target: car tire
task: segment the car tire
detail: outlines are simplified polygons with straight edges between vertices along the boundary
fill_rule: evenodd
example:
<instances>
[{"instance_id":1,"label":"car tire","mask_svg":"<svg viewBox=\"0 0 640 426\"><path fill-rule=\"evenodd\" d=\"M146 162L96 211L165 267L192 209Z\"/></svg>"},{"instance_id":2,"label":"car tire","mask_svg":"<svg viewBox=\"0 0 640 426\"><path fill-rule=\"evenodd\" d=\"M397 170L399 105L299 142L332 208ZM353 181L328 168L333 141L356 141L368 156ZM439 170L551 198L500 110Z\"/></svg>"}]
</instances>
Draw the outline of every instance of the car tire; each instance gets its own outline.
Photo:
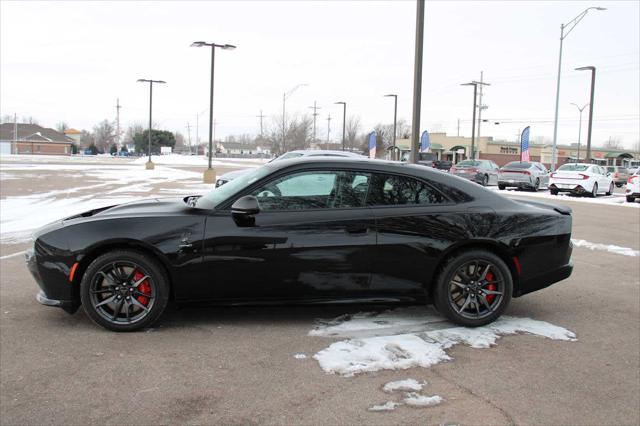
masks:
<instances>
[{"instance_id":1,"label":"car tire","mask_svg":"<svg viewBox=\"0 0 640 426\"><path fill-rule=\"evenodd\" d=\"M540 188L540 179L538 178L537 177L534 186L532 188L532 189L534 192L538 192Z\"/></svg>"},{"instance_id":2,"label":"car tire","mask_svg":"<svg viewBox=\"0 0 640 426\"><path fill-rule=\"evenodd\" d=\"M614 185L612 182L609 187L608 193L607 191L606 194L607 196L611 196L613 193L614 189Z\"/></svg>"},{"instance_id":3,"label":"car tire","mask_svg":"<svg viewBox=\"0 0 640 426\"><path fill-rule=\"evenodd\" d=\"M489 182L489 178L488 175L484 175L482 179L481 185L485 187L488 186Z\"/></svg>"},{"instance_id":4,"label":"car tire","mask_svg":"<svg viewBox=\"0 0 640 426\"><path fill-rule=\"evenodd\" d=\"M626 201L632 203L635 201L635 197L631 196L626 196Z\"/></svg>"},{"instance_id":5,"label":"car tire","mask_svg":"<svg viewBox=\"0 0 640 426\"><path fill-rule=\"evenodd\" d=\"M447 259L440 271L433 288L433 299L436 309L450 320L461 326L474 327L485 325L492 322L500 316L507 307L512 297L513 283L510 269L501 258L489 251L476 249L461 252ZM461 274L462 270L466 271L467 283ZM486 265L491 265L488 272L484 271ZM486 294L487 290L495 294ZM481 303L483 298L487 304ZM461 287L467 287L466 291ZM461 302L460 298L466 299Z\"/></svg>"},{"instance_id":6,"label":"car tire","mask_svg":"<svg viewBox=\"0 0 640 426\"><path fill-rule=\"evenodd\" d=\"M97 324L109 330L122 332L139 331L152 325L163 313L168 303L170 291L169 280L161 264L153 258L140 252L128 250L114 250L97 257L89 266L83 275L80 287L80 294L83 307L87 315Z\"/></svg>"},{"instance_id":7,"label":"car tire","mask_svg":"<svg viewBox=\"0 0 640 426\"><path fill-rule=\"evenodd\" d=\"M594 184L592 188L592 192L591 190L590 196L591 198L595 198L597 197L598 185L599 184L595 183Z\"/></svg>"},{"instance_id":8,"label":"car tire","mask_svg":"<svg viewBox=\"0 0 640 426\"><path fill-rule=\"evenodd\" d=\"M505 190L506 188L506 186L504 185L498 185L498 189L501 190Z\"/></svg>"},{"instance_id":9,"label":"car tire","mask_svg":"<svg viewBox=\"0 0 640 426\"><path fill-rule=\"evenodd\" d=\"M551 195L557 196L559 192L560 191L553 189L551 189L549 190Z\"/></svg>"}]
</instances>

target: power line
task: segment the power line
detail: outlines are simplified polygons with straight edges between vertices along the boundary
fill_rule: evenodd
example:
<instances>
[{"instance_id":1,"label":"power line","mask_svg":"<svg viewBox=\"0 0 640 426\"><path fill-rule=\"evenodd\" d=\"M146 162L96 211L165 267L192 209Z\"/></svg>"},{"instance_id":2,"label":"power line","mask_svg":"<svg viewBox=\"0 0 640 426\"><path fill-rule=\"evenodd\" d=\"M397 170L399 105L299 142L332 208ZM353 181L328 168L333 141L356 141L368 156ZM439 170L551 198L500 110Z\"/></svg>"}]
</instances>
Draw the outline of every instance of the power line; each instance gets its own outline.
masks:
<instances>
[{"instance_id":1,"label":"power line","mask_svg":"<svg viewBox=\"0 0 640 426\"><path fill-rule=\"evenodd\" d=\"M307 108L313 109L313 111L314 111L312 115L313 117L313 140L315 143L316 137L316 117L320 114L316 112L318 111L316 110L321 109L321 107L317 107L316 102L317 101L314 101L314 105Z\"/></svg>"}]
</instances>

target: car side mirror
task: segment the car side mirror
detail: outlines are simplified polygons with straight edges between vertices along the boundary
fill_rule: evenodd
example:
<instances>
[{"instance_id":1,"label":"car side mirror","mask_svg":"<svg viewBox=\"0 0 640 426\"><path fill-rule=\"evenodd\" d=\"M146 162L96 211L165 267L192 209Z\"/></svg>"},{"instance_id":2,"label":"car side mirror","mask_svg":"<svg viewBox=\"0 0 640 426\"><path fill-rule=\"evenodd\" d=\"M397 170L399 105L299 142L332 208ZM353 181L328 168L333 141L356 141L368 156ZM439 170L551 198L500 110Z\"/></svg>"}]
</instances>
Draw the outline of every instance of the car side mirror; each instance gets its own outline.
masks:
<instances>
[{"instance_id":1,"label":"car side mirror","mask_svg":"<svg viewBox=\"0 0 640 426\"><path fill-rule=\"evenodd\" d=\"M249 216L257 214L260 212L259 202L255 196L248 195L240 198L234 202L231 208L233 215Z\"/></svg>"},{"instance_id":2,"label":"car side mirror","mask_svg":"<svg viewBox=\"0 0 640 426\"><path fill-rule=\"evenodd\" d=\"M255 219L254 215L259 213L260 211L259 203L256 197L248 195L240 198L234 202L231 208L233 219L237 226L244 227L251 227L255 226Z\"/></svg>"}]
</instances>

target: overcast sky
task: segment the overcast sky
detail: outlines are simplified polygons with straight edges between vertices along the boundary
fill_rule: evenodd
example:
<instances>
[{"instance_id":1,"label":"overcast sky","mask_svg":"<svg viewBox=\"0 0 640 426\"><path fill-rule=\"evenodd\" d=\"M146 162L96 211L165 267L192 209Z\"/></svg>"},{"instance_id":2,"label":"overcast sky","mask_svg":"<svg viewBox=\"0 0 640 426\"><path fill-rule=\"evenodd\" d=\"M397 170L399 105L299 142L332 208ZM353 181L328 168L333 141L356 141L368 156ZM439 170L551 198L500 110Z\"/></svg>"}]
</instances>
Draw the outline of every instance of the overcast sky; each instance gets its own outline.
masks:
<instances>
[{"instance_id":1,"label":"overcast sky","mask_svg":"<svg viewBox=\"0 0 640 426\"><path fill-rule=\"evenodd\" d=\"M52 127L61 120L78 129L89 129L103 119L115 119L116 98L120 98L122 126L148 120L148 86L136 83L137 78L165 79L169 84L154 89L154 120L162 128L187 134L186 125L196 126L196 115L208 108L210 60L209 49L188 47L196 39L237 45L237 50L216 52L214 112L217 122L217 137L240 133L259 134L259 112L264 111L266 126L282 111L282 93L305 82L287 101L287 113L308 114L315 99L320 107L319 135L326 138L327 114L338 119L332 121L332 137L340 138L342 106L332 103L346 100L348 115L360 115L365 132L379 122L393 122L393 101L382 94L398 93L398 118L411 119L416 6L414 1L312 2L308 1L92 2L0 2L0 113L35 117L43 125ZM598 67L594 117L594 144L616 136L630 147L640 139L640 10L638 1L548 2L427 1L426 6L421 129L457 134L457 119L461 120L460 134L471 134L472 88L459 85L481 76L492 85L485 90L485 117L503 124L483 123L482 134L513 140L520 129L531 124L531 137L552 136L560 27L589 6L605 6L607 11L591 11L565 40L560 109L559 143L575 142L578 134L578 110L570 103L585 104L589 100L590 73L573 71L574 67L592 65ZM206 140L207 113L200 115L200 139ZM588 113L583 114L583 142Z\"/></svg>"}]
</instances>

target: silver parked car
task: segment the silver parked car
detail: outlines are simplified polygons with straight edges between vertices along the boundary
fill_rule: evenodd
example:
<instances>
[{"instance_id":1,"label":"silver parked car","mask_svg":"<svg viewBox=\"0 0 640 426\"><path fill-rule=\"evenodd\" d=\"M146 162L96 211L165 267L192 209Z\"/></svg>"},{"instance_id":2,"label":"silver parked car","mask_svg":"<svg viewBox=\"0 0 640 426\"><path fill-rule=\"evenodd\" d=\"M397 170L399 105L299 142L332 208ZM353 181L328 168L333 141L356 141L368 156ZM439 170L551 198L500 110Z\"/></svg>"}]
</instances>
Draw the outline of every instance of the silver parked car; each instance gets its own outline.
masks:
<instances>
[{"instance_id":1,"label":"silver parked car","mask_svg":"<svg viewBox=\"0 0 640 426\"><path fill-rule=\"evenodd\" d=\"M547 188L549 180L549 172L543 164L536 162L526 162L514 161L507 164L500 169L498 184L499 189L503 190L508 187L515 187L519 189L529 189L536 191L542 188Z\"/></svg>"},{"instance_id":2,"label":"silver parked car","mask_svg":"<svg viewBox=\"0 0 640 426\"><path fill-rule=\"evenodd\" d=\"M498 174L499 168L497 164L490 160L464 160L451 167L450 172L451 173L457 176L471 180L484 186L491 185L496 185L498 182Z\"/></svg>"},{"instance_id":3,"label":"silver parked car","mask_svg":"<svg viewBox=\"0 0 640 426\"><path fill-rule=\"evenodd\" d=\"M364 158L363 155L347 151L327 150L296 150L285 153L269 162L302 157L316 157L320 156L331 157L349 157ZM215 188L216 188L251 171L253 169L242 169L229 172L222 175L216 180Z\"/></svg>"}]
</instances>

